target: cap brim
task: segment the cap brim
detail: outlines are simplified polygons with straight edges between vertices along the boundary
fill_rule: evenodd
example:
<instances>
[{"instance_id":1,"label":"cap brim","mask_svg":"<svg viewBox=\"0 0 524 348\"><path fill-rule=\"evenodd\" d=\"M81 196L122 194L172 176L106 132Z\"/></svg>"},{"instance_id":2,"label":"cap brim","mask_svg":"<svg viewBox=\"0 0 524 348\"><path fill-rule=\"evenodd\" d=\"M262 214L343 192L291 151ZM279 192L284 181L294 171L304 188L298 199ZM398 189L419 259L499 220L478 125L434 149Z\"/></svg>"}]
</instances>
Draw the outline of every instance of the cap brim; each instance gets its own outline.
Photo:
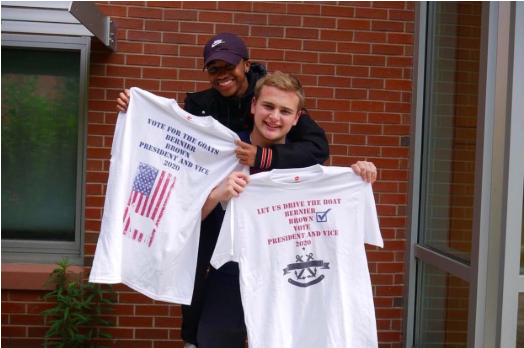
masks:
<instances>
[{"instance_id":1,"label":"cap brim","mask_svg":"<svg viewBox=\"0 0 524 348\"><path fill-rule=\"evenodd\" d=\"M210 55L204 62L204 70L211 61L218 60L226 61L228 63L233 65L237 65L241 62L242 57L236 54L229 52L223 51L219 51Z\"/></svg>"}]
</instances>

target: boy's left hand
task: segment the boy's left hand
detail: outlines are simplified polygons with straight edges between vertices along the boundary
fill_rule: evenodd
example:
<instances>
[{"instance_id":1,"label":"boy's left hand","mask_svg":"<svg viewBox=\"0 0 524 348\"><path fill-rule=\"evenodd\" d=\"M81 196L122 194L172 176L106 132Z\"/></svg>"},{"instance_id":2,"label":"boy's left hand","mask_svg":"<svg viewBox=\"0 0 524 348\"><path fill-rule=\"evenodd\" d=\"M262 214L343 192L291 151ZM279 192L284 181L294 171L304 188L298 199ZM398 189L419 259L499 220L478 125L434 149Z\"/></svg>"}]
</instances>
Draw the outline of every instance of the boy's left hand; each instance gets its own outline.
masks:
<instances>
[{"instance_id":1,"label":"boy's left hand","mask_svg":"<svg viewBox=\"0 0 524 348\"><path fill-rule=\"evenodd\" d=\"M360 175L364 181L365 181L372 184L376 181L377 177L377 170L375 166L372 162L363 161L359 161L352 165L351 166L351 167L357 175Z\"/></svg>"},{"instance_id":2,"label":"boy's left hand","mask_svg":"<svg viewBox=\"0 0 524 348\"><path fill-rule=\"evenodd\" d=\"M240 162L240 164L246 165L250 167L254 167L257 151L257 146L243 142L243 141L238 140L234 142L238 147L235 151L236 155Z\"/></svg>"}]
</instances>

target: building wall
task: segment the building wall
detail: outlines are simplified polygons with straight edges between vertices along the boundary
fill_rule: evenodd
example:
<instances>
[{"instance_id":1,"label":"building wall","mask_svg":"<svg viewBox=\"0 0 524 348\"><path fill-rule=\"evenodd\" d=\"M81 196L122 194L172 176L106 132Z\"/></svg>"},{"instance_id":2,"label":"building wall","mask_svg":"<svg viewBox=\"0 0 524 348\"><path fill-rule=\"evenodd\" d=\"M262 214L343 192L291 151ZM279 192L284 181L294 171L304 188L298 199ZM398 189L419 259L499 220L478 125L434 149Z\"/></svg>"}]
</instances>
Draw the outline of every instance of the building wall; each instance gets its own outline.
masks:
<instances>
[{"instance_id":1,"label":"building wall","mask_svg":"<svg viewBox=\"0 0 524 348\"><path fill-rule=\"evenodd\" d=\"M233 32L244 38L250 50L251 60L265 64L269 71L280 70L297 74L305 87L306 105L312 116L327 132L331 154L328 165L349 166L357 160L365 159L376 163L379 175L374 190L385 248L367 247L375 301L380 347L393 348L401 346L402 306L411 100L414 4L408 2L98 2L102 11L119 23L117 53L111 53L99 43L93 42L90 69L89 89L85 226L85 269L87 273L92 262L100 227L109 166L110 149L117 116L116 100L122 89L137 86L163 96L174 98L182 104L186 92L208 89L207 73L202 71L202 52L204 43L216 32ZM113 346L140 348L182 347L180 336L181 312L179 306L151 300L122 285L116 285L117 297L116 312L111 317L115 326L105 330L114 336ZM40 342L47 328L39 312L52 305L42 301L45 291L2 290L2 347L33 347Z\"/></svg>"}]
</instances>

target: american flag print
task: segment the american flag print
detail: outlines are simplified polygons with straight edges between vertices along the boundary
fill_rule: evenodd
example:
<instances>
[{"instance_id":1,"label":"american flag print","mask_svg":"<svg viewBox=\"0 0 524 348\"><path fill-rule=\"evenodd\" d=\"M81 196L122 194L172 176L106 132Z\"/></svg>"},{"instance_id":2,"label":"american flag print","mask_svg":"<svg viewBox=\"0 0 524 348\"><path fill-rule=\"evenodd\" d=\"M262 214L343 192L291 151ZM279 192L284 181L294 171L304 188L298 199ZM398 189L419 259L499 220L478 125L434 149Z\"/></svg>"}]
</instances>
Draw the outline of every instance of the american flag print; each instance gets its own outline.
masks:
<instances>
[{"instance_id":1,"label":"american flag print","mask_svg":"<svg viewBox=\"0 0 524 348\"><path fill-rule=\"evenodd\" d=\"M140 163L137 170L124 214L123 218L124 228L123 234L133 240L151 247L159 224L163 215L176 181L176 177L164 171L161 171L146 163Z\"/></svg>"}]
</instances>

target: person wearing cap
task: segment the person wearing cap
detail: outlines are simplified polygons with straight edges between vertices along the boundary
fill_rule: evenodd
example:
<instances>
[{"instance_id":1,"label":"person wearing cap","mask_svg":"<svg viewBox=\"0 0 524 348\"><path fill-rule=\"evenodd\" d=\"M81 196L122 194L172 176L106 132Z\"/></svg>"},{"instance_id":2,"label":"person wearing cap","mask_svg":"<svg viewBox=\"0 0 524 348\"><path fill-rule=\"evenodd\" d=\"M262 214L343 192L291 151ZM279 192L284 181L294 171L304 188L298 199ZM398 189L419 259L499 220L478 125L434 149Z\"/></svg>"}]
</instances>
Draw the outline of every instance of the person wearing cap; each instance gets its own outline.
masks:
<instances>
[{"instance_id":1,"label":"person wearing cap","mask_svg":"<svg viewBox=\"0 0 524 348\"><path fill-rule=\"evenodd\" d=\"M250 62L248 50L243 40L234 34L221 33L216 35L207 42L203 50L204 68L207 72L211 88L198 92L188 93L184 101L184 109L195 116L211 116L230 129L236 132L249 131L253 130L253 115L250 111L256 82L268 73L262 64ZM237 140L237 156L242 164L262 170L293 168L300 168L325 162L329 156L329 146L324 130L311 118L306 109L302 109L301 115L297 123L287 135L288 142L284 144L275 144L265 148ZM211 258L220 230L223 214L222 208L218 206L202 222L193 296L191 306L182 305L182 319L181 336L188 348L196 346L198 330L206 330L210 327L199 327L201 312L206 296L211 296L206 291L206 280ZM241 305L229 310L218 303L216 309L221 315L220 325L222 338L210 347L223 347L234 348L240 337L245 337L245 329ZM238 282L238 266L226 265L219 270L211 269L215 273L218 283L222 282L224 291L228 291L231 280ZM371 162L359 161L353 166L355 171L368 181L374 180L376 176L376 168ZM117 109L125 113L129 100L128 89L117 98ZM207 333L201 332L198 336L203 337Z\"/></svg>"}]
</instances>

